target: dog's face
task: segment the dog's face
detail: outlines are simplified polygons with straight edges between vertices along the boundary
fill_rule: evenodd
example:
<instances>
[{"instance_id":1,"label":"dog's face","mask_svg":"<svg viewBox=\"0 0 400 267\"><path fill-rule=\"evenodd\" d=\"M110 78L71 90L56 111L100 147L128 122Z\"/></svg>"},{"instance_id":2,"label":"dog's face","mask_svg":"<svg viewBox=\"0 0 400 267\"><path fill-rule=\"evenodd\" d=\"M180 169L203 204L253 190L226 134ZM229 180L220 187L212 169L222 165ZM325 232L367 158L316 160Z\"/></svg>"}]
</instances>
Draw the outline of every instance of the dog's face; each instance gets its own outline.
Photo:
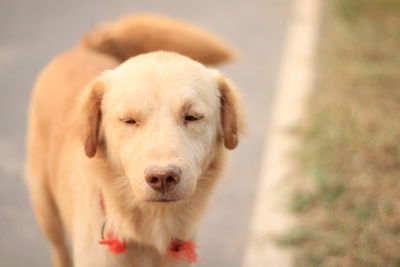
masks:
<instances>
[{"instance_id":1,"label":"dog's face","mask_svg":"<svg viewBox=\"0 0 400 267\"><path fill-rule=\"evenodd\" d=\"M94 156L100 142L109 162L118 174L128 179L135 198L139 200L163 202L187 199L195 192L197 183L207 169L220 143L224 140L226 148L233 149L237 144L238 122L237 101L234 90L217 72L187 58L174 53L156 52L132 58L114 70L104 74L88 88L84 108L86 121L85 132L85 152L90 157Z\"/></svg>"}]
</instances>

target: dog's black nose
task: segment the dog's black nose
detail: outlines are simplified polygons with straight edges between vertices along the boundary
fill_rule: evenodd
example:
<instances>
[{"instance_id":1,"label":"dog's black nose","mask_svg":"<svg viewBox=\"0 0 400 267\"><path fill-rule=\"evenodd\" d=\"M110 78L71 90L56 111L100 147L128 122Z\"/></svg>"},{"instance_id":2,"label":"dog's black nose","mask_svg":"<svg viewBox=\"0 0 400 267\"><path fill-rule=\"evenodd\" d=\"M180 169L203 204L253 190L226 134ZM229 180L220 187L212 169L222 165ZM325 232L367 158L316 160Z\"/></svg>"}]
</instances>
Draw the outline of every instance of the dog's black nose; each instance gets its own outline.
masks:
<instances>
[{"instance_id":1,"label":"dog's black nose","mask_svg":"<svg viewBox=\"0 0 400 267\"><path fill-rule=\"evenodd\" d=\"M156 166L152 166L148 167L145 171L145 179L152 189L159 191L165 192L169 190L179 183L180 179L181 171L177 166L173 165L169 165L165 167Z\"/></svg>"}]
</instances>

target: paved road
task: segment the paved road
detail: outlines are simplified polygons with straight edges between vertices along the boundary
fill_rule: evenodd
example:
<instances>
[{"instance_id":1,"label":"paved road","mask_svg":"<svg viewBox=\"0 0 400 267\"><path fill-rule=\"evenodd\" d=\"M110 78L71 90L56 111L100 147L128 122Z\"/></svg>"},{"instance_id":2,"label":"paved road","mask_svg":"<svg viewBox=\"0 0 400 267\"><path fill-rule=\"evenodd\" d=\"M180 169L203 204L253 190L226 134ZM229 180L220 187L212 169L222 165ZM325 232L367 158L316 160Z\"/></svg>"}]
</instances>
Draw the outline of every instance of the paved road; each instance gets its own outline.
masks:
<instances>
[{"instance_id":1,"label":"paved road","mask_svg":"<svg viewBox=\"0 0 400 267\"><path fill-rule=\"evenodd\" d=\"M97 22L131 13L148 11L166 14L198 24L221 36L241 52L240 59L222 69L231 78L243 92L247 105L248 120L250 127L248 134L233 155L231 167L217 189L201 229L199 241L201 263L197 266L220 267L236 267L241 265L243 250L246 240L265 133L286 26L289 15L290 0L258 0L240 1L226 0L214 1L210 0L194 1L175 0L169 1L148 0L144 1L122 0L115 1L75 0L63 1L41 0L1 0L0 6L0 194L0 267L28 266L35 267L49 266L49 248L35 225L23 181L24 142L26 127L26 109L32 85L38 72L54 55L68 48L77 41L80 35L94 26Z\"/></svg>"}]
</instances>

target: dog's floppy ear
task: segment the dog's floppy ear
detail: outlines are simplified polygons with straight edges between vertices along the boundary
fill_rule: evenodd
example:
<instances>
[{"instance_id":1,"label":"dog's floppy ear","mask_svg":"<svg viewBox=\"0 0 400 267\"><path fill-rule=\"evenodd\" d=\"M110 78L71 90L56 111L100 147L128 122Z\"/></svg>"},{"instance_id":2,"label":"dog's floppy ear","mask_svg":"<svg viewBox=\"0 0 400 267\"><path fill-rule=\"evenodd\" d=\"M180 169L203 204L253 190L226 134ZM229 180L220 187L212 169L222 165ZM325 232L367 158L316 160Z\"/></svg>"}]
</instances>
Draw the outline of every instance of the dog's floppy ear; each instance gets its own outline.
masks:
<instances>
[{"instance_id":1,"label":"dog's floppy ear","mask_svg":"<svg viewBox=\"0 0 400 267\"><path fill-rule=\"evenodd\" d=\"M89 85L85 92L83 101L82 105L83 119L82 125L83 129L83 139L84 149L86 154L89 158L94 157L96 153L99 135L99 126L101 118L101 104L104 92L104 88L105 86L102 81L96 80Z\"/></svg>"},{"instance_id":2,"label":"dog's floppy ear","mask_svg":"<svg viewBox=\"0 0 400 267\"><path fill-rule=\"evenodd\" d=\"M221 119L223 131L224 139L224 144L227 149L234 149L238 144L238 136L242 131L244 127L243 122L242 115L243 117L242 111L241 104L239 100L238 94L232 83L228 79L224 77L220 76L218 80L218 88L220 92L221 110Z\"/></svg>"}]
</instances>

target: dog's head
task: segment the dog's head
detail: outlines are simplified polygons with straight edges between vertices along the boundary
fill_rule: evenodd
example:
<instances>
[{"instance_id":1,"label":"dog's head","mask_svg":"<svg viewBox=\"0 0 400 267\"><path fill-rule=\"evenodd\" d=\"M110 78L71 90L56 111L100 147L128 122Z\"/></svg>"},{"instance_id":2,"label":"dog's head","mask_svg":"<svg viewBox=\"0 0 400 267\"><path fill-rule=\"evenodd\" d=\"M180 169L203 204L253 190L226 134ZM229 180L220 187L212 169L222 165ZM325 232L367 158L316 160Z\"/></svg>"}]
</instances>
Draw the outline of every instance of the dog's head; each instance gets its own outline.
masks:
<instances>
[{"instance_id":1,"label":"dog's head","mask_svg":"<svg viewBox=\"0 0 400 267\"><path fill-rule=\"evenodd\" d=\"M186 57L173 53L155 52L135 57L127 61L114 70L106 72L93 82L86 90L83 103L84 133L84 146L87 157L93 157L98 149L104 150L104 154L115 172L120 176L128 179L135 198L144 201L175 201L189 198L195 191L197 183L207 169L217 150L223 142L227 149L234 149L238 143L238 134L241 129L241 121L236 92L228 80L214 70L208 68Z\"/></svg>"}]
</instances>

